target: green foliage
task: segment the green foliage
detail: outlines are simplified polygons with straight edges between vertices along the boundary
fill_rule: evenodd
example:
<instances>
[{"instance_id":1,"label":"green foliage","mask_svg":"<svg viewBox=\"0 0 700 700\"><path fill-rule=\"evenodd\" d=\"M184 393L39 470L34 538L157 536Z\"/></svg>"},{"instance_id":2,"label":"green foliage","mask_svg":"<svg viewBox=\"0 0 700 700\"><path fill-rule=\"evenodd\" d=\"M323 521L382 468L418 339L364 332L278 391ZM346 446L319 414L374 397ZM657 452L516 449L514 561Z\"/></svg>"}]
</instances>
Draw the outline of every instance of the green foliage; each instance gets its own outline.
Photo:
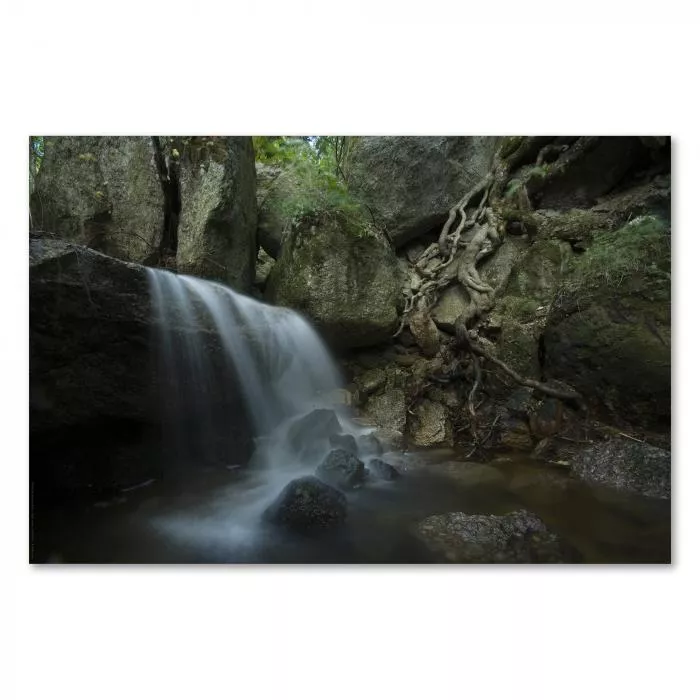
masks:
<instances>
[{"instance_id":1,"label":"green foliage","mask_svg":"<svg viewBox=\"0 0 700 700\"><path fill-rule=\"evenodd\" d=\"M45 145L43 136L30 136L29 158L30 176L35 176L39 171L44 155L44 151Z\"/></svg>"},{"instance_id":2,"label":"green foliage","mask_svg":"<svg viewBox=\"0 0 700 700\"><path fill-rule=\"evenodd\" d=\"M671 256L671 240L666 225L654 216L640 216L616 231L594 233L593 243L587 251L575 260L572 276L568 283L568 287L592 287L602 284L619 286L634 274L670 280Z\"/></svg>"},{"instance_id":3,"label":"green foliage","mask_svg":"<svg viewBox=\"0 0 700 700\"><path fill-rule=\"evenodd\" d=\"M293 228L331 218L339 222L349 234L360 237L372 235L373 229L360 202L351 196L348 190L345 172L354 141L351 137L253 137L258 162L279 166L282 170L274 196L270 197L268 206L273 215Z\"/></svg>"}]
</instances>

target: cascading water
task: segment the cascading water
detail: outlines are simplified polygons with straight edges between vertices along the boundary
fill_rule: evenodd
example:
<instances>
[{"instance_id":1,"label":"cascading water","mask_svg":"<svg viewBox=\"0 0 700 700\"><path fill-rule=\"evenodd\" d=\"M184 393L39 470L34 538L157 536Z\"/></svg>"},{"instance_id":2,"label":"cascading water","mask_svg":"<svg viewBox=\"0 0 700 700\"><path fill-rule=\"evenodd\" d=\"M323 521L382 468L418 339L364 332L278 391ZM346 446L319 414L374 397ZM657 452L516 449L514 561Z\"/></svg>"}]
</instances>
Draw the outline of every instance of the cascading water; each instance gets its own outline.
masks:
<instances>
[{"instance_id":1,"label":"cascading water","mask_svg":"<svg viewBox=\"0 0 700 700\"><path fill-rule=\"evenodd\" d=\"M256 449L250 461L257 477L255 489L247 491L245 501L236 505L236 527L244 521L247 535L252 523L272 497L291 479L301 474L312 473L323 453L315 450L301 452L290 444L289 426L314 409L324 408L333 410L345 432L357 435L366 431L353 423L343 407L337 403L342 380L334 362L317 333L303 317L292 310L271 306L237 293L220 284L156 269L148 269L152 301L158 336L155 342L164 389L163 404L169 453L173 460L191 467L226 458L226 449L218 447L226 438L232 424L240 422L240 417L227 414L222 396L242 396L255 439ZM220 513L229 527L219 517L207 530L207 538L231 534L231 494L222 494ZM169 522L168 529L188 530L188 536L192 535L192 523Z\"/></svg>"}]
</instances>

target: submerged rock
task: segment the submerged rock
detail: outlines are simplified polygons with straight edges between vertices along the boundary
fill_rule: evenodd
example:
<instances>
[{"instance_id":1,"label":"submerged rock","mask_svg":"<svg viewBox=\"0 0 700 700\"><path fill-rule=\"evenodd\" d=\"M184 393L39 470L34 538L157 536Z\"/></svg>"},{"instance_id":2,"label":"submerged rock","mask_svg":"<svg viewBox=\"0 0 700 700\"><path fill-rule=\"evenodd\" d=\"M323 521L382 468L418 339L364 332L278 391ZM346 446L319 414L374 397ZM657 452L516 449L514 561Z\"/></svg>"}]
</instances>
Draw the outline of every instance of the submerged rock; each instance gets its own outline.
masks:
<instances>
[{"instance_id":1,"label":"submerged rock","mask_svg":"<svg viewBox=\"0 0 700 700\"><path fill-rule=\"evenodd\" d=\"M586 481L613 487L619 490L635 492L646 496L667 499L671 497L671 452L645 444L621 439L614 439L607 442L597 444L583 450L572 459L572 472Z\"/></svg>"},{"instance_id":2,"label":"submerged rock","mask_svg":"<svg viewBox=\"0 0 700 700\"><path fill-rule=\"evenodd\" d=\"M312 476L292 480L283 490L277 498L266 510L263 517L270 522L301 534L315 534L335 529L343 524L346 518L347 506L346 498L344 494L326 483Z\"/></svg>"},{"instance_id":3,"label":"submerged rock","mask_svg":"<svg viewBox=\"0 0 700 700\"><path fill-rule=\"evenodd\" d=\"M342 449L352 454L357 455L358 451L358 446L355 438L351 435L344 434L340 435L334 435L336 434L330 436L329 440L332 447Z\"/></svg>"},{"instance_id":4,"label":"submerged rock","mask_svg":"<svg viewBox=\"0 0 700 700\"><path fill-rule=\"evenodd\" d=\"M380 479L390 481L400 477L400 472L392 465L380 459L373 458L368 463L368 467L371 474Z\"/></svg>"},{"instance_id":5,"label":"submerged rock","mask_svg":"<svg viewBox=\"0 0 700 700\"><path fill-rule=\"evenodd\" d=\"M287 439L292 449L299 455L313 447L319 442L329 440L332 435L339 435L342 430L335 411L328 409L316 409L297 420L288 428Z\"/></svg>"},{"instance_id":6,"label":"submerged rock","mask_svg":"<svg viewBox=\"0 0 700 700\"><path fill-rule=\"evenodd\" d=\"M381 441L374 432L369 434L364 434L357 437L356 441L359 453L370 455L379 455L383 452Z\"/></svg>"},{"instance_id":7,"label":"submerged rock","mask_svg":"<svg viewBox=\"0 0 700 700\"><path fill-rule=\"evenodd\" d=\"M502 516L490 515L470 515L458 512L432 516L421 522L417 529L418 537L434 554L450 563L560 563L576 561L576 554L535 515L525 510L518 510Z\"/></svg>"},{"instance_id":8,"label":"submerged rock","mask_svg":"<svg viewBox=\"0 0 700 700\"><path fill-rule=\"evenodd\" d=\"M344 490L348 490L360 485L365 479L366 474L363 462L358 459L354 454L343 449L333 449L316 469L316 476L326 483Z\"/></svg>"}]
</instances>

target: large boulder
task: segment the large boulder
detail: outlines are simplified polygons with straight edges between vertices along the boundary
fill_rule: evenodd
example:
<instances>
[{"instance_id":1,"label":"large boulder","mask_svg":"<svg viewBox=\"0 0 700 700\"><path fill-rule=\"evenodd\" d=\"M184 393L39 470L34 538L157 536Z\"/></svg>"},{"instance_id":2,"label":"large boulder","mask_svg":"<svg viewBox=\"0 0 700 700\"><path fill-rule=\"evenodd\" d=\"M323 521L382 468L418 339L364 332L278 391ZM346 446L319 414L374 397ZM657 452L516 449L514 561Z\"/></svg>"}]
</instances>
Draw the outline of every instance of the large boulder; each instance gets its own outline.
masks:
<instances>
[{"instance_id":1,"label":"large boulder","mask_svg":"<svg viewBox=\"0 0 700 700\"><path fill-rule=\"evenodd\" d=\"M619 490L635 492L646 496L669 499L671 495L671 452L650 445L622 439L614 439L607 442L597 444L583 450L575 456L572 462L572 472L587 482L610 486Z\"/></svg>"},{"instance_id":2,"label":"large boulder","mask_svg":"<svg viewBox=\"0 0 700 700\"><path fill-rule=\"evenodd\" d=\"M351 155L350 176L350 190L370 207L376 220L384 226L393 244L398 247L434 228L445 220L449 210L465 193L485 176L490 169L498 141L497 137L380 137L360 137Z\"/></svg>"},{"instance_id":3,"label":"large boulder","mask_svg":"<svg viewBox=\"0 0 700 700\"><path fill-rule=\"evenodd\" d=\"M30 239L30 443L32 483L42 492L126 487L164 474L171 464L163 461L164 414L158 397L165 395L167 379L159 376L152 352L158 331L155 325L145 267L126 263L78 245L51 239ZM244 462L250 451L250 430L243 401L237 388L221 385L211 400L217 403L212 431L226 437L219 454L228 464ZM198 330L212 349L211 368L214 374L226 367L224 354L217 351L217 336L205 327Z\"/></svg>"},{"instance_id":4,"label":"large boulder","mask_svg":"<svg viewBox=\"0 0 700 700\"><path fill-rule=\"evenodd\" d=\"M492 515L470 515L458 512L432 516L421 522L417 528L418 537L429 550L443 561L453 563L565 563L577 560L575 552L565 545L556 534L551 532L537 516L525 510L518 510L502 516Z\"/></svg>"},{"instance_id":5,"label":"large boulder","mask_svg":"<svg viewBox=\"0 0 700 700\"><path fill-rule=\"evenodd\" d=\"M345 494L313 476L295 479L286 486L277 498L266 510L263 517L268 521L292 531L303 534L317 534L336 529L346 520L347 504Z\"/></svg>"},{"instance_id":6,"label":"large boulder","mask_svg":"<svg viewBox=\"0 0 700 700\"><path fill-rule=\"evenodd\" d=\"M157 161L159 152L152 137L55 136L44 138L45 153L30 202L32 229L51 233L62 239L85 245L123 260L141 262L160 248L164 229L165 196Z\"/></svg>"},{"instance_id":7,"label":"large boulder","mask_svg":"<svg viewBox=\"0 0 700 700\"><path fill-rule=\"evenodd\" d=\"M265 295L269 301L301 311L309 317L333 347L350 348L374 345L389 340L398 323L399 281L396 259L389 245L381 236L371 233L361 236L347 231L335 217L328 216L311 225L297 227L285 240L281 254L268 279Z\"/></svg>"},{"instance_id":8,"label":"large boulder","mask_svg":"<svg viewBox=\"0 0 700 700\"><path fill-rule=\"evenodd\" d=\"M219 280L240 291L249 291L255 279L257 209L255 160L252 139L248 137L212 137L194 148L194 139L177 149L179 156L176 170L180 191L180 209L176 259L178 272ZM176 145L180 142L176 139L172 142Z\"/></svg>"}]
</instances>

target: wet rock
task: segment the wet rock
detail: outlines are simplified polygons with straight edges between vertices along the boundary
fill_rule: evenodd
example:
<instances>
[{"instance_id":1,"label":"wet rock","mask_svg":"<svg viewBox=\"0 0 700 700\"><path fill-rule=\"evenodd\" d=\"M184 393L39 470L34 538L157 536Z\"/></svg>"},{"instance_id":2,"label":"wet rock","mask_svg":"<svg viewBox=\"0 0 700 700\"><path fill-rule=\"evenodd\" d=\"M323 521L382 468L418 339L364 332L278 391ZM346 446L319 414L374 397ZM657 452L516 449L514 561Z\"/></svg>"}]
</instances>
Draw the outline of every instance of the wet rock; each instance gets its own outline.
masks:
<instances>
[{"instance_id":1,"label":"wet rock","mask_svg":"<svg viewBox=\"0 0 700 700\"><path fill-rule=\"evenodd\" d=\"M352 454L357 455L358 451L358 446L355 438L351 435L344 434L338 435L332 434L329 439L331 447L341 449Z\"/></svg>"},{"instance_id":2,"label":"wet rock","mask_svg":"<svg viewBox=\"0 0 700 700\"><path fill-rule=\"evenodd\" d=\"M370 459L368 463L368 467L371 474L375 477L382 480L390 481L400 477L400 472L392 465L380 459Z\"/></svg>"},{"instance_id":3,"label":"wet rock","mask_svg":"<svg viewBox=\"0 0 700 700\"><path fill-rule=\"evenodd\" d=\"M447 446L452 445L452 429L447 408L443 405L429 400L422 400L415 408L409 424L411 439L414 444L421 447L436 446Z\"/></svg>"},{"instance_id":4,"label":"wet rock","mask_svg":"<svg viewBox=\"0 0 700 700\"><path fill-rule=\"evenodd\" d=\"M329 440L332 435L338 435L343 432L335 412L330 409L315 409L296 421L289 427L287 437L289 444L297 454L302 454L310 448L315 447L317 443Z\"/></svg>"},{"instance_id":5,"label":"wet rock","mask_svg":"<svg viewBox=\"0 0 700 700\"><path fill-rule=\"evenodd\" d=\"M30 455L33 485L58 493L59 489L122 488L161 476L164 470L161 437L166 419L157 400L168 390L160 376L154 372L151 353L155 328L145 267L115 259L90 249L61 240L32 238L29 243ZM243 398L232 385L213 394L214 418L222 436L221 456L229 463L246 462L251 452L251 431ZM195 331L211 350L212 370L224 372L228 366L214 335L205 327ZM187 376L180 381L189 388Z\"/></svg>"},{"instance_id":6,"label":"wet rock","mask_svg":"<svg viewBox=\"0 0 700 700\"><path fill-rule=\"evenodd\" d=\"M323 481L337 488L348 490L361 485L365 478L365 471L364 464L352 453L343 449L333 449L316 469L316 476Z\"/></svg>"},{"instance_id":7,"label":"wet rock","mask_svg":"<svg viewBox=\"0 0 700 700\"><path fill-rule=\"evenodd\" d=\"M563 405L561 401L551 397L544 400L541 404L530 416L529 422L532 435L537 438L543 438L550 437L559 432L562 426L563 418Z\"/></svg>"},{"instance_id":8,"label":"wet rock","mask_svg":"<svg viewBox=\"0 0 700 700\"><path fill-rule=\"evenodd\" d=\"M572 472L583 480L608 486L624 491L629 491L652 497L667 499L671 497L671 452L645 444L621 439L614 439L607 442L596 444L579 452L572 460Z\"/></svg>"},{"instance_id":9,"label":"wet rock","mask_svg":"<svg viewBox=\"0 0 700 700\"><path fill-rule=\"evenodd\" d=\"M270 522L302 534L314 534L336 529L344 523L347 511L347 503L344 494L331 486L316 478L309 476L294 480L286 486L275 501L266 510L263 517Z\"/></svg>"},{"instance_id":10,"label":"wet rock","mask_svg":"<svg viewBox=\"0 0 700 700\"><path fill-rule=\"evenodd\" d=\"M382 452L382 445L378 437L373 433L369 434L364 434L357 437L356 441L359 454L372 455L380 455Z\"/></svg>"},{"instance_id":11,"label":"wet rock","mask_svg":"<svg viewBox=\"0 0 700 700\"><path fill-rule=\"evenodd\" d=\"M533 440L527 423L521 419L515 418L505 419L501 427L499 444L511 450L522 452L530 452L533 447Z\"/></svg>"},{"instance_id":12,"label":"wet rock","mask_svg":"<svg viewBox=\"0 0 700 700\"><path fill-rule=\"evenodd\" d=\"M562 563L576 560L576 554L535 515L525 510L518 510L502 516L490 515L470 515L458 512L432 516L421 522L417 529L419 539L436 555L447 562L458 563Z\"/></svg>"}]
</instances>

